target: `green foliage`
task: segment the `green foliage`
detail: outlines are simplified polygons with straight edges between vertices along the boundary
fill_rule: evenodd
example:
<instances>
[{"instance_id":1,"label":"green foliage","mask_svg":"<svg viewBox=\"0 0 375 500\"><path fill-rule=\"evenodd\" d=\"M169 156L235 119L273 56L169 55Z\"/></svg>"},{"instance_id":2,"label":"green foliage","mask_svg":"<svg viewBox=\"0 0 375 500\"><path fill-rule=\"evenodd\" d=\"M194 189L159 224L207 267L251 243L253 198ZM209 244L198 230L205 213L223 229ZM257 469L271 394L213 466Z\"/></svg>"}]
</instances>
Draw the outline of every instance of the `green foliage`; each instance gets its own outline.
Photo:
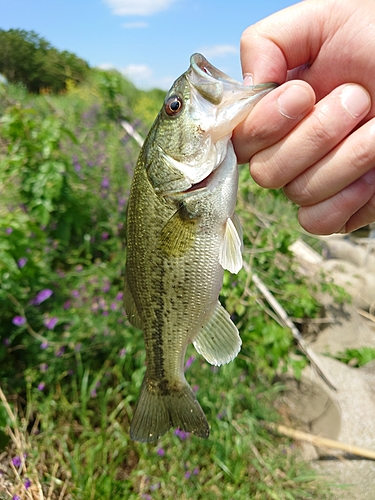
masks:
<instances>
[{"instance_id":1,"label":"green foliage","mask_svg":"<svg viewBox=\"0 0 375 500\"><path fill-rule=\"evenodd\" d=\"M262 279L292 318L309 319L320 312L314 287L298 274L288 247L300 234L296 225L291 227L295 209L278 193L261 190L250 179L247 168L242 168L238 212L244 226L246 267L236 277L226 273L221 298L240 330L244 346L236 361L219 369L211 367L190 348L188 352L192 364L185 375L197 394L212 427L209 441L171 431L154 446L131 442L127 431L146 367L142 334L128 324L122 305L123 267L125 258L124 227L130 178L140 148L123 131L120 120L129 119L143 136L163 100L159 91L139 92L117 72L93 72L91 85L71 86L65 96L31 96L13 85L1 88L0 203L0 385L21 418L9 422L0 404L0 449L7 427L25 436L25 443L12 443L15 455L26 456L28 472L46 493L52 487L66 499L181 498L221 498L300 499L329 497L298 458L287 440L269 436L261 422L277 420L271 404L280 387L272 383L279 372L291 365L298 374L305 359L296 357L293 336L279 323L251 279L253 269Z\"/></svg>"},{"instance_id":2,"label":"green foliage","mask_svg":"<svg viewBox=\"0 0 375 500\"><path fill-rule=\"evenodd\" d=\"M110 71L103 71L95 70L98 78L98 88L106 108L109 119L116 121L123 119L130 119L129 113L130 107L130 103L134 101L138 93L135 87L129 82L118 72L114 70Z\"/></svg>"},{"instance_id":3,"label":"green foliage","mask_svg":"<svg viewBox=\"0 0 375 500\"><path fill-rule=\"evenodd\" d=\"M348 364L353 367L360 367L370 362L371 361L375 360L375 349L370 347L364 347L357 349L347 349L343 352L339 353L334 357L340 361Z\"/></svg>"},{"instance_id":4,"label":"green foliage","mask_svg":"<svg viewBox=\"0 0 375 500\"><path fill-rule=\"evenodd\" d=\"M67 78L80 83L86 78L89 69L87 63L73 54L66 51L61 52L54 48L45 40L32 31L28 31L16 29L0 30L0 45L2 49L0 55L0 71L10 83L23 83L29 92L38 93L42 90L49 90L53 92L65 91Z\"/></svg>"},{"instance_id":5,"label":"green foliage","mask_svg":"<svg viewBox=\"0 0 375 500\"><path fill-rule=\"evenodd\" d=\"M6 427L8 423L5 410L3 406L0 406L0 452L3 452L10 440L9 436L6 433Z\"/></svg>"}]
</instances>

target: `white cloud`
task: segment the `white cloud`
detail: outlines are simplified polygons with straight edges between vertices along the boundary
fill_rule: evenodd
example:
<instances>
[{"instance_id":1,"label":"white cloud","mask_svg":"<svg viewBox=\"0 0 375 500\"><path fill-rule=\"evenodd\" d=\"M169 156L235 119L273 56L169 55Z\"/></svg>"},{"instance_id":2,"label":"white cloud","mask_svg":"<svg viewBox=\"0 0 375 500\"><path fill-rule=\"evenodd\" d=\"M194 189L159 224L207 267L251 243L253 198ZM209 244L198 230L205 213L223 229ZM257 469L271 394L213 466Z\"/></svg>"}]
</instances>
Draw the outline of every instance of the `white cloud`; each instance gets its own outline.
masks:
<instances>
[{"instance_id":1,"label":"white cloud","mask_svg":"<svg viewBox=\"0 0 375 500\"><path fill-rule=\"evenodd\" d=\"M144 64L132 64L122 68L109 63L102 63L97 67L103 70L117 70L133 83L138 88L146 90L153 88L159 88L163 90L168 90L175 79L175 77L169 76L158 77L150 67Z\"/></svg>"},{"instance_id":2,"label":"white cloud","mask_svg":"<svg viewBox=\"0 0 375 500\"><path fill-rule=\"evenodd\" d=\"M124 69L120 71L126 76L133 81L140 80L146 80L150 78L151 78L153 72L152 72L151 68L146 65L142 64L131 64L124 68Z\"/></svg>"},{"instance_id":3,"label":"white cloud","mask_svg":"<svg viewBox=\"0 0 375 500\"><path fill-rule=\"evenodd\" d=\"M144 16L151 15L162 10L166 9L177 0L104 0L106 4L108 4L111 9L113 14L118 15L139 15Z\"/></svg>"},{"instance_id":4,"label":"white cloud","mask_svg":"<svg viewBox=\"0 0 375 500\"><path fill-rule=\"evenodd\" d=\"M133 29L144 28L148 27L148 23L144 22L131 22L127 23L123 23L122 26L123 28L128 29Z\"/></svg>"},{"instance_id":5,"label":"white cloud","mask_svg":"<svg viewBox=\"0 0 375 500\"><path fill-rule=\"evenodd\" d=\"M238 52L238 47L237 47L233 45L217 45L213 46L209 46L203 47L200 51L204 56L208 58L213 57L224 57L231 54L237 54Z\"/></svg>"}]
</instances>

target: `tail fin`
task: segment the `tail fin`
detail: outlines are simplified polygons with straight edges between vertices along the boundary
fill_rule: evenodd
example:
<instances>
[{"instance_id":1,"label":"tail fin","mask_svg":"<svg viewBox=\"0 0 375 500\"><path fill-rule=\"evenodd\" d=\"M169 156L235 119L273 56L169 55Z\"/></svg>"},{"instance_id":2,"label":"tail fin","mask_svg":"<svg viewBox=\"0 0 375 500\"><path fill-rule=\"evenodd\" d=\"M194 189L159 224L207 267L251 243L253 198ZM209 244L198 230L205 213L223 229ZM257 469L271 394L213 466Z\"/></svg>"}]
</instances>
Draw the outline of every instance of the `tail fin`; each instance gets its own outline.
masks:
<instances>
[{"instance_id":1,"label":"tail fin","mask_svg":"<svg viewBox=\"0 0 375 500\"><path fill-rule=\"evenodd\" d=\"M209 425L201 407L189 385L183 381L173 385L173 389L166 390L149 383L145 377L143 382L139 399L136 406L132 422L130 428L130 435L133 440L144 442L151 442L155 441L173 427L192 433L200 437L205 438L209 437Z\"/></svg>"}]
</instances>

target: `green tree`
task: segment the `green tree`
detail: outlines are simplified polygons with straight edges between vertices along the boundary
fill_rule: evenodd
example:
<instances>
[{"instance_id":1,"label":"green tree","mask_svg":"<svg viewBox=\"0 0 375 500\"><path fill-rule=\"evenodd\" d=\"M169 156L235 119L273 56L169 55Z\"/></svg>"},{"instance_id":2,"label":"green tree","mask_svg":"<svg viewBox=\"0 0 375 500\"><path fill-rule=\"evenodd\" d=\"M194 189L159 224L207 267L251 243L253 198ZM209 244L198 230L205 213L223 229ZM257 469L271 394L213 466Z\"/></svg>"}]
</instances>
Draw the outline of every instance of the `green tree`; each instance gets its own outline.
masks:
<instances>
[{"instance_id":1,"label":"green tree","mask_svg":"<svg viewBox=\"0 0 375 500\"><path fill-rule=\"evenodd\" d=\"M10 83L23 83L29 92L38 93L43 89L47 88L54 92L65 91L67 78L79 82L83 81L87 75L89 68L87 63L73 54L66 51L61 52L54 48L43 38L34 32L16 29L0 30L0 71Z\"/></svg>"}]
</instances>

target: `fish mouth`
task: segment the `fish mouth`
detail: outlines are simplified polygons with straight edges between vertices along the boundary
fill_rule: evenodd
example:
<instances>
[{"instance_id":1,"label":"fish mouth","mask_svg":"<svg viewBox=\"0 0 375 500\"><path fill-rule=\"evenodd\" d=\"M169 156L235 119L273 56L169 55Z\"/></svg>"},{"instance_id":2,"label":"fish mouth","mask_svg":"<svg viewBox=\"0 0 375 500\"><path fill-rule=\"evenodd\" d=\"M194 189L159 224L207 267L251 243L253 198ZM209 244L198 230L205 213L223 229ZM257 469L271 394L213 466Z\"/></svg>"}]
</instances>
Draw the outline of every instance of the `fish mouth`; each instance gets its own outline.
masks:
<instances>
[{"instance_id":1,"label":"fish mouth","mask_svg":"<svg viewBox=\"0 0 375 500\"><path fill-rule=\"evenodd\" d=\"M191 56L189 70L185 73L191 87L191 98L194 108L202 111L206 117L203 128L206 132L210 134L214 143L231 134L233 130L247 115L259 100L279 85L275 83L266 83L247 86L227 75L214 66L201 54L196 53Z\"/></svg>"},{"instance_id":2,"label":"fish mouth","mask_svg":"<svg viewBox=\"0 0 375 500\"><path fill-rule=\"evenodd\" d=\"M240 82L232 78L214 66L200 53L194 53L190 59L190 67L187 75L190 82L199 92L203 97L213 104L219 105L224 100L229 104L228 99L229 95L232 97L231 104L240 99L245 99L254 98L250 101L257 101L264 95L278 86L276 83L267 83L245 86Z\"/></svg>"}]
</instances>

